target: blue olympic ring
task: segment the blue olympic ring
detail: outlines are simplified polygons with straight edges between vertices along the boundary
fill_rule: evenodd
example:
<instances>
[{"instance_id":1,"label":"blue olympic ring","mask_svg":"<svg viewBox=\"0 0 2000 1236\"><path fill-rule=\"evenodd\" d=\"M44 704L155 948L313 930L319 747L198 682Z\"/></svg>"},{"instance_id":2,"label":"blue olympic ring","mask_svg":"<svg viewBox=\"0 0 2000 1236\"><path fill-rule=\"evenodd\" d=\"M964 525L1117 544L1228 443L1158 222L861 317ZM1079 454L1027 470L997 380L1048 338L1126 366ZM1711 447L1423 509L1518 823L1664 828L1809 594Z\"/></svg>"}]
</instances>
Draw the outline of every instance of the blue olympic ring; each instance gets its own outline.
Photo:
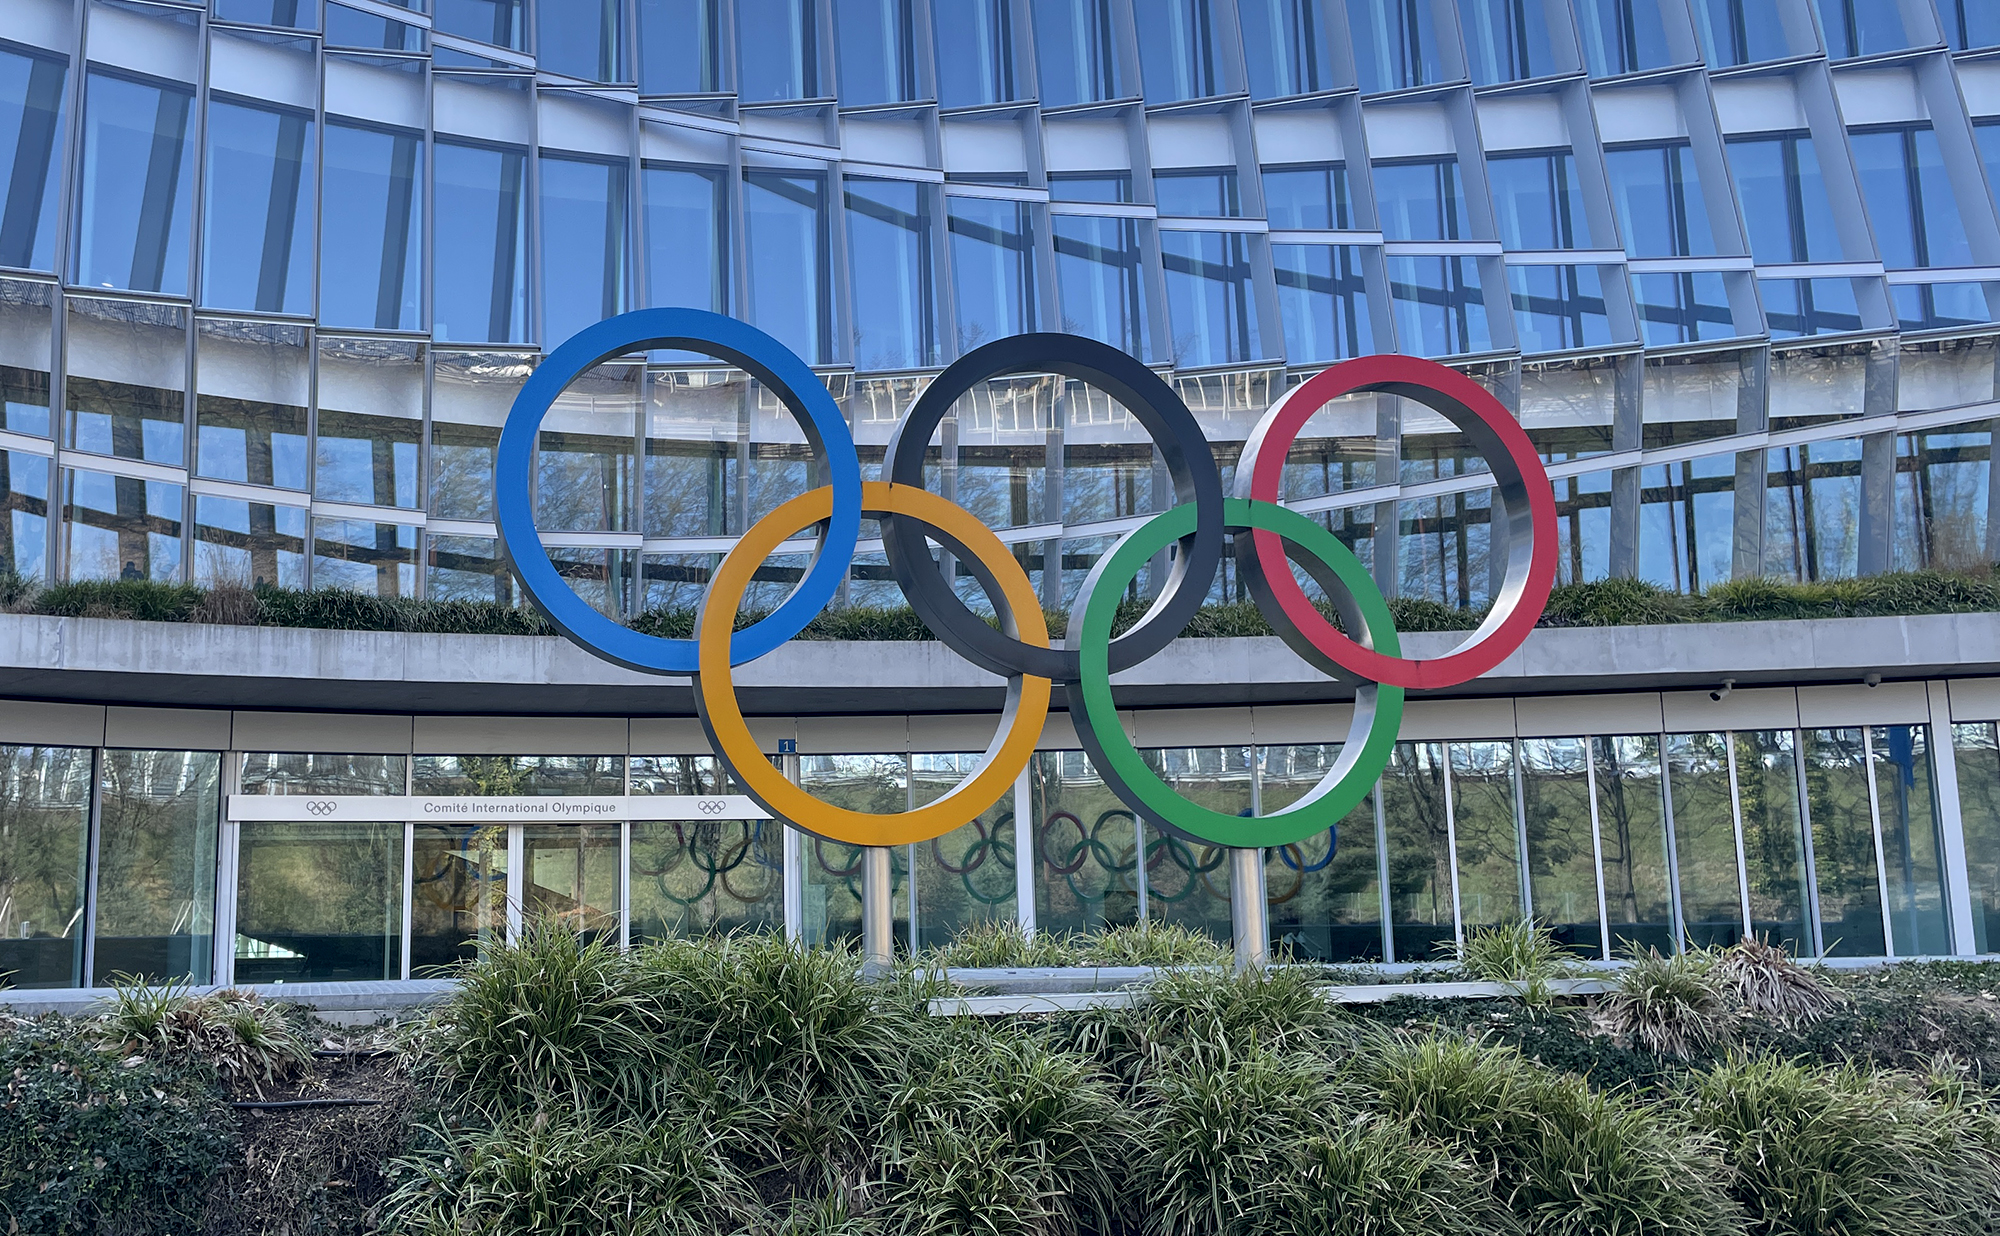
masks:
<instances>
[{"instance_id":1,"label":"blue olympic ring","mask_svg":"<svg viewBox=\"0 0 2000 1236\"><path fill-rule=\"evenodd\" d=\"M632 669L670 675L692 675L698 664L697 641L644 635L605 616L572 591L555 567L539 538L531 494L536 444L540 425L557 397L576 378L611 357L658 349L701 351L748 372L778 395L824 460L832 494L831 518L820 528L818 549L802 580L776 610L731 638L730 663L735 666L760 658L795 637L833 599L847 572L860 534L863 480L854 441L841 411L818 376L782 343L745 323L704 310L655 307L626 313L588 326L552 352L527 381L506 420L497 451L495 507L500 539L528 596L549 621L573 641L604 658Z\"/></svg>"},{"instance_id":2,"label":"blue olympic ring","mask_svg":"<svg viewBox=\"0 0 2000 1236\"><path fill-rule=\"evenodd\" d=\"M1327 831L1329 846L1327 853L1319 860L1308 865L1301 866L1300 862L1293 859L1289 851L1292 847L1281 847L1278 851L1280 859L1286 867L1306 873L1316 873L1329 865L1336 855L1338 847L1337 826L1330 826ZM1299 856L1303 860L1303 850Z\"/></svg>"}]
</instances>

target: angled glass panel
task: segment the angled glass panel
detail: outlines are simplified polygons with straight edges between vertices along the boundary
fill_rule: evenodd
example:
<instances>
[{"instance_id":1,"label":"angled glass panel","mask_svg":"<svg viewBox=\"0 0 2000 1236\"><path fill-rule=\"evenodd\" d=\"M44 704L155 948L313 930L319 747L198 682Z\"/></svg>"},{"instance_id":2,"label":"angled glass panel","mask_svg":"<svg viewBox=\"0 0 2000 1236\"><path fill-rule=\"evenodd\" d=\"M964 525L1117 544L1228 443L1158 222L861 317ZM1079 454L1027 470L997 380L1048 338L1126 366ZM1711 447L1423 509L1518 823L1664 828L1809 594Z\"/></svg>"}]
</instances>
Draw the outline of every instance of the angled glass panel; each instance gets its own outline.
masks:
<instances>
[{"instance_id":1,"label":"angled glass panel","mask_svg":"<svg viewBox=\"0 0 2000 1236\"><path fill-rule=\"evenodd\" d=\"M324 42L329 47L420 53L428 49L428 37L423 27L330 2L326 7Z\"/></svg>"},{"instance_id":2,"label":"angled glass panel","mask_svg":"<svg viewBox=\"0 0 2000 1236\"><path fill-rule=\"evenodd\" d=\"M1218 95L1225 89L1216 47L1214 0L1156 0L1136 23L1147 102L1157 104Z\"/></svg>"},{"instance_id":3,"label":"angled glass panel","mask_svg":"<svg viewBox=\"0 0 2000 1236\"><path fill-rule=\"evenodd\" d=\"M1488 156L1487 168L1500 237L1506 249L1540 250L1591 247L1592 238L1571 154L1564 152L1521 155Z\"/></svg>"},{"instance_id":4,"label":"angled glass panel","mask_svg":"<svg viewBox=\"0 0 2000 1236\"><path fill-rule=\"evenodd\" d=\"M1388 257L1387 261L1399 349L1410 354L1432 356L1488 351L1493 347L1476 259L1460 257Z\"/></svg>"},{"instance_id":5,"label":"angled glass panel","mask_svg":"<svg viewBox=\"0 0 2000 1236\"><path fill-rule=\"evenodd\" d=\"M1575 0L1578 30L1591 76L1602 77L1637 72L1666 65L1669 59L1669 48L1658 0Z\"/></svg>"},{"instance_id":6,"label":"angled glass panel","mask_svg":"<svg viewBox=\"0 0 2000 1236\"><path fill-rule=\"evenodd\" d=\"M1543 0L1458 0L1459 15L1473 81L1480 86L1544 76L1555 70L1554 54Z\"/></svg>"},{"instance_id":7,"label":"angled glass panel","mask_svg":"<svg viewBox=\"0 0 2000 1236\"><path fill-rule=\"evenodd\" d=\"M1150 318L1137 220L1060 215L1052 217L1061 330L1094 338L1146 361L1152 357Z\"/></svg>"},{"instance_id":8,"label":"angled glass panel","mask_svg":"<svg viewBox=\"0 0 2000 1236\"><path fill-rule=\"evenodd\" d=\"M308 487L307 409L311 362L304 327L264 322L232 322L204 318L197 322L196 415L196 474L244 483L303 491Z\"/></svg>"},{"instance_id":9,"label":"angled glass panel","mask_svg":"<svg viewBox=\"0 0 2000 1236\"><path fill-rule=\"evenodd\" d=\"M1430 0L1345 0L1360 90L1365 94L1405 89L1440 82L1444 75Z\"/></svg>"},{"instance_id":10,"label":"angled glass panel","mask_svg":"<svg viewBox=\"0 0 2000 1236\"><path fill-rule=\"evenodd\" d=\"M0 266L53 270L64 126L66 62L56 57L29 54L10 48L0 48Z\"/></svg>"},{"instance_id":11,"label":"angled glass panel","mask_svg":"<svg viewBox=\"0 0 2000 1236\"><path fill-rule=\"evenodd\" d=\"M500 552L495 538L433 535L426 537L426 573L425 596L431 600L458 600L511 607L520 604L511 567Z\"/></svg>"},{"instance_id":12,"label":"angled glass panel","mask_svg":"<svg viewBox=\"0 0 2000 1236\"><path fill-rule=\"evenodd\" d=\"M1857 171L1883 262L1890 269L1971 265L1970 241L1958 210L1934 131L1929 126L1849 134Z\"/></svg>"},{"instance_id":13,"label":"angled glass panel","mask_svg":"<svg viewBox=\"0 0 2000 1236\"><path fill-rule=\"evenodd\" d=\"M10 986L25 989L78 987L83 984L84 922L92 752L84 748L0 745L0 939L0 972L7 973Z\"/></svg>"},{"instance_id":14,"label":"angled glass panel","mask_svg":"<svg viewBox=\"0 0 2000 1236\"><path fill-rule=\"evenodd\" d=\"M185 397L187 370L187 311L169 304L71 297L66 300L66 363L67 445L82 451L178 466L185 465Z\"/></svg>"},{"instance_id":15,"label":"angled glass panel","mask_svg":"<svg viewBox=\"0 0 2000 1236\"><path fill-rule=\"evenodd\" d=\"M492 519L494 456L501 427L514 400L538 358L532 354L440 351L435 355L431 415L431 442L428 510L432 516L447 519Z\"/></svg>"},{"instance_id":16,"label":"angled glass panel","mask_svg":"<svg viewBox=\"0 0 2000 1236\"><path fill-rule=\"evenodd\" d=\"M54 288L50 284L27 280L0 278L0 429L46 438L51 436L51 378Z\"/></svg>"},{"instance_id":17,"label":"angled glass panel","mask_svg":"<svg viewBox=\"0 0 2000 1236\"><path fill-rule=\"evenodd\" d=\"M1726 148L1754 258L1761 263L1794 263L1837 260L1843 255L1833 213L1810 135L1730 140Z\"/></svg>"},{"instance_id":18,"label":"angled glass panel","mask_svg":"<svg viewBox=\"0 0 2000 1236\"><path fill-rule=\"evenodd\" d=\"M1722 275L1712 272L1648 273L1631 275L1643 342L1650 346L1728 338L1737 334Z\"/></svg>"},{"instance_id":19,"label":"angled glass panel","mask_svg":"<svg viewBox=\"0 0 2000 1236\"><path fill-rule=\"evenodd\" d=\"M1242 213L1237 175L1234 169L1177 169L1155 173L1154 180L1156 203L1160 215L1170 217L1235 217Z\"/></svg>"},{"instance_id":20,"label":"angled glass panel","mask_svg":"<svg viewBox=\"0 0 2000 1236\"><path fill-rule=\"evenodd\" d=\"M915 23L911 0L834 0L839 77L839 95L842 106L860 106L913 100L918 92Z\"/></svg>"},{"instance_id":21,"label":"angled glass panel","mask_svg":"<svg viewBox=\"0 0 2000 1236\"><path fill-rule=\"evenodd\" d=\"M1519 345L1524 353L1563 351L1612 343L1613 338L1599 266L1546 266L1508 266L1507 273Z\"/></svg>"},{"instance_id":22,"label":"angled glass panel","mask_svg":"<svg viewBox=\"0 0 2000 1236\"><path fill-rule=\"evenodd\" d=\"M1861 729L1802 730L1799 734L1811 825L1812 867L1824 955L1837 956L1882 956L1885 951L1883 908L1866 760Z\"/></svg>"},{"instance_id":23,"label":"angled glass panel","mask_svg":"<svg viewBox=\"0 0 2000 1236\"><path fill-rule=\"evenodd\" d=\"M1456 158L1375 164L1373 174L1382 230L1386 238L1394 240L1442 240L1463 238L1469 223Z\"/></svg>"},{"instance_id":24,"label":"angled glass panel","mask_svg":"<svg viewBox=\"0 0 2000 1236\"><path fill-rule=\"evenodd\" d=\"M1712 67L1726 67L1782 58L1790 53L1778 6L1758 0L1693 0L1691 6L1708 64Z\"/></svg>"},{"instance_id":25,"label":"angled glass panel","mask_svg":"<svg viewBox=\"0 0 2000 1236\"><path fill-rule=\"evenodd\" d=\"M63 532L69 580L145 580L176 583L181 577L184 490L183 486L77 469L64 470Z\"/></svg>"},{"instance_id":26,"label":"angled glass panel","mask_svg":"<svg viewBox=\"0 0 2000 1236\"><path fill-rule=\"evenodd\" d=\"M879 371L929 367L939 363L933 266L933 190L927 185L912 181L844 179L853 301L853 359L858 369Z\"/></svg>"},{"instance_id":27,"label":"angled glass panel","mask_svg":"<svg viewBox=\"0 0 2000 1236\"><path fill-rule=\"evenodd\" d=\"M1558 537L1558 580L1563 583L1584 582L1605 578L1609 575L1611 472L1601 471L1552 481L1552 487L1556 498Z\"/></svg>"},{"instance_id":28,"label":"angled glass panel","mask_svg":"<svg viewBox=\"0 0 2000 1236\"><path fill-rule=\"evenodd\" d=\"M1897 435L1895 570L1972 569L1984 563L1990 489L1991 432L1987 426L1977 423Z\"/></svg>"},{"instance_id":29,"label":"angled glass panel","mask_svg":"<svg viewBox=\"0 0 2000 1236\"><path fill-rule=\"evenodd\" d=\"M1659 738L1649 735L1591 738L1595 771L1599 828L1603 859L1604 896L1614 956L1631 947L1650 948L1664 954L1675 951L1664 796Z\"/></svg>"},{"instance_id":30,"label":"angled glass panel","mask_svg":"<svg viewBox=\"0 0 2000 1236\"><path fill-rule=\"evenodd\" d=\"M1363 355L1373 350L1361 249L1355 246L1273 245L1272 250L1280 312L1284 328L1286 360L1292 364L1327 362Z\"/></svg>"},{"instance_id":31,"label":"angled glass panel","mask_svg":"<svg viewBox=\"0 0 2000 1236\"><path fill-rule=\"evenodd\" d=\"M646 215L648 296L652 305L706 309L717 313L728 313L730 253L728 175L726 169L647 165L641 173Z\"/></svg>"},{"instance_id":32,"label":"angled glass panel","mask_svg":"<svg viewBox=\"0 0 2000 1236\"><path fill-rule=\"evenodd\" d=\"M1759 280L1758 285L1770 334L1775 339L1858 331L1862 325L1853 281L1845 279L1813 279L1809 280Z\"/></svg>"},{"instance_id":33,"label":"angled glass panel","mask_svg":"<svg viewBox=\"0 0 2000 1236\"><path fill-rule=\"evenodd\" d=\"M188 288L188 244L194 162L192 92L182 87L137 81L94 69L87 75L81 179L77 202L76 249L73 261L74 280L82 285L186 295Z\"/></svg>"},{"instance_id":34,"label":"angled glass panel","mask_svg":"<svg viewBox=\"0 0 2000 1236\"><path fill-rule=\"evenodd\" d=\"M1240 233L1170 231L1161 233L1162 260L1166 271L1167 305L1175 366L1195 367L1246 362L1264 357L1262 333L1258 317L1248 237Z\"/></svg>"},{"instance_id":35,"label":"angled glass panel","mask_svg":"<svg viewBox=\"0 0 2000 1236\"><path fill-rule=\"evenodd\" d=\"M626 531L632 526L635 439L642 384L639 366L609 362L595 367L572 381L556 399L538 434L536 464L536 517L539 528L554 531Z\"/></svg>"},{"instance_id":36,"label":"angled glass panel","mask_svg":"<svg viewBox=\"0 0 2000 1236\"><path fill-rule=\"evenodd\" d=\"M1252 98L1265 99L1316 93L1334 88L1334 63L1329 22L1339 20L1338 0L1237 0L1239 24Z\"/></svg>"},{"instance_id":37,"label":"angled glass panel","mask_svg":"<svg viewBox=\"0 0 2000 1236\"><path fill-rule=\"evenodd\" d=\"M343 519L313 519L313 581L316 588L338 588L383 598L415 597L416 593L416 528L407 525Z\"/></svg>"},{"instance_id":38,"label":"angled glass panel","mask_svg":"<svg viewBox=\"0 0 2000 1236\"><path fill-rule=\"evenodd\" d=\"M722 0L637 0L638 81L641 93L649 95L679 95L717 92L726 89L722 60Z\"/></svg>"},{"instance_id":39,"label":"angled glass panel","mask_svg":"<svg viewBox=\"0 0 2000 1236\"><path fill-rule=\"evenodd\" d=\"M441 217L452 222L436 231L433 288L433 333L439 340L504 343L525 341L528 333L527 260L528 206L525 191L526 151L441 141L435 146L437 206Z\"/></svg>"},{"instance_id":40,"label":"angled glass panel","mask_svg":"<svg viewBox=\"0 0 2000 1236\"><path fill-rule=\"evenodd\" d=\"M251 589L272 587L301 590L306 586L306 539L308 516L306 508L254 502L212 495L197 495L195 502L194 582L207 588L225 585Z\"/></svg>"},{"instance_id":41,"label":"angled glass panel","mask_svg":"<svg viewBox=\"0 0 2000 1236\"><path fill-rule=\"evenodd\" d=\"M418 470L423 413L423 346L398 340L338 339L322 335L317 339L319 349L314 489L316 496L333 501L410 508L420 506Z\"/></svg>"},{"instance_id":42,"label":"angled glass panel","mask_svg":"<svg viewBox=\"0 0 2000 1236\"><path fill-rule=\"evenodd\" d=\"M934 6L932 15L940 106L950 108L1014 101L1022 95L1027 49L1017 46L1015 16L1026 0L957 0Z\"/></svg>"},{"instance_id":43,"label":"angled glass panel","mask_svg":"<svg viewBox=\"0 0 2000 1236\"><path fill-rule=\"evenodd\" d=\"M1955 50L1966 50L2000 45L2000 9L1982 0L1939 0L1938 6L1947 44Z\"/></svg>"},{"instance_id":44,"label":"angled glass panel","mask_svg":"<svg viewBox=\"0 0 2000 1236\"><path fill-rule=\"evenodd\" d=\"M312 240L314 225L314 124L310 114L264 108L216 97L208 108L202 302L210 307L301 315L312 313Z\"/></svg>"},{"instance_id":45,"label":"angled glass panel","mask_svg":"<svg viewBox=\"0 0 2000 1236\"><path fill-rule=\"evenodd\" d=\"M318 27L318 7L309 0L212 0L212 12L218 21L310 30ZM401 0L389 0L397 4Z\"/></svg>"},{"instance_id":46,"label":"angled glass panel","mask_svg":"<svg viewBox=\"0 0 2000 1236\"><path fill-rule=\"evenodd\" d=\"M419 135L329 121L324 134L323 221L321 231L320 321L325 325L395 330L420 329L422 278L423 142Z\"/></svg>"},{"instance_id":47,"label":"angled glass panel","mask_svg":"<svg viewBox=\"0 0 2000 1236\"><path fill-rule=\"evenodd\" d=\"M1263 170L1261 178L1267 217L1272 230L1347 230L1354 226L1346 170L1342 163L1322 165L1270 167Z\"/></svg>"},{"instance_id":48,"label":"angled glass panel","mask_svg":"<svg viewBox=\"0 0 2000 1236\"><path fill-rule=\"evenodd\" d=\"M622 6L597 0L538 0L536 49L538 65L541 69L590 81L615 82L632 80L623 69Z\"/></svg>"},{"instance_id":49,"label":"angled glass panel","mask_svg":"<svg viewBox=\"0 0 2000 1236\"><path fill-rule=\"evenodd\" d=\"M48 583L48 527L51 461L47 457L20 451L0 451L0 571L34 583Z\"/></svg>"},{"instance_id":50,"label":"angled glass panel","mask_svg":"<svg viewBox=\"0 0 2000 1236\"><path fill-rule=\"evenodd\" d=\"M1729 579L1733 568L1735 455L1725 454L1640 468L1639 577L1673 591L1694 593Z\"/></svg>"},{"instance_id":51,"label":"angled glass panel","mask_svg":"<svg viewBox=\"0 0 2000 1236\"><path fill-rule=\"evenodd\" d=\"M461 36L502 47L517 49L523 48L524 0L435 0L434 21L436 31Z\"/></svg>"},{"instance_id":52,"label":"angled glass panel","mask_svg":"<svg viewBox=\"0 0 2000 1236\"><path fill-rule=\"evenodd\" d=\"M210 752L112 750L102 754L92 984L108 984L113 977L207 983L211 975L217 833L220 817L220 755Z\"/></svg>"},{"instance_id":53,"label":"angled glass panel","mask_svg":"<svg viewBox=\"0 0 2000 1236\"><path fill-rule=\"evenodd\" d=\"M1861 447L1858 440L1849 439L1771 448L1765 453L1769 471L1766 504L1765 573L1803 583L1853 577L1858 571L1858 526L1861 496Z\"/></svg>"},{"instance_id":54,"label":"angled glass panel","mask_svg":"<svg viewBox=\"0 0 2000 1236\"><path fill-rule=\"evenodd\" d=\"M1911 45L1899 4L1894 0L1816 0L1828 56L1835 59L1863 56L1902 49Z\"/></svg>"},{"instance_id":55,"label":"angled glass panel","mask_svg":"<svg viewBox=\"0 0 2000 1236\"><path fill-rule=\"evenodd\" d=\"M820 45L816 0L737 0L735 7L737 26L737 82L739 94L744 103L812 98L831 93L823 89L819 81Z\"/></svg>"},{"instance_id":56,"label":"angled glass panel","mask_svg":"<svg viewBox=\"0 0 2000 1236\"><path fill-rule=\"evenodd\" d=\"M541 184L541 268L551 276L543 281L543 340L551 349L586 327L624 311L627 302L626 287L628 164L555 156L544 151L539 163Z\"/></svg>"},{"instance_id":57,"label":"angled glass panel","mask_svg":"<svg viewBox=\"0 0 2000 1236\"><path fill-rule=\"evenodd\" d=\"M749 321L812 363L825 363L831 359L832 308L825 178L819 174L747 167L744 172L745 251L749 272L748 301Z\"/></svg>"},{"instance_id":58,"label":"angled glass panel","mask_svg":"<svg viewBox=\"0 0 2000 1236\"><path fill-rule=\"evenodd\" d=\"M1605 151L1605 162L1626 251L1636 257L1707 255L1716 251L1696 164L1686 143L1663 146L1622 148Z\"/></svg>"},{"instance_id":59,"label":"angled glass panel","mask_svg":"<svg viewBox=\"0 0 2000 1236\"><path fill-rule=\"evenodd\" d=\"M1890 289L1899 328L1905 331L1922 331L1959 328L1995 320L1985 292L1986 284L1947 282L1917 285L1906 284L1892 285Z\"/></svg>"},{"instance_id":60,"label":"angled glass panel","mask_svg":"<svg viewBox=\"0 0 2000 1236\"><path fill-rule=\"evenodd\" d=\"M1727 735L1717 733L1666 735L1664 755L1667 768L1668 797L1685 944L1696 948L1731 945L1743 937L1743 909L1738 871L1734 808L1731 800Z\"/></svg>"},{"instance_id":61,"label":"angled glass panel","mask_svg":"<svg viewBox=\"0 0 2000 1236\"><path fill-rule=\"evenodd\" d=\"M1041 103L1048 108L1118 99L1130 93L1123 85L1117 61L1117 40L1110 0L1037 0L1032 10Z\"/></svg>"},{"instance_id":62,"label":"angled glass panel","mask_svg":"<svg viewBox=\"0 0 2000 1236\"><path fill-rule=\"evenodd\" d=\"M1049 178L1051 199L1059 201L1129 203L1133 201L1132 180L1130 172L1104 173L1052 173Z\"/></svg>"},{"instance_id":63,"label":"angled glass panel","mask_svg":"<svg viewBox=\"0 0 2000 1236\"><path fill-rule=\"evenodd\" d=\"M1033 217L1028 204L1008 200L946 196L959 346L961 353L991 340L1038 329Z\"/></svg>"}]
</instances>

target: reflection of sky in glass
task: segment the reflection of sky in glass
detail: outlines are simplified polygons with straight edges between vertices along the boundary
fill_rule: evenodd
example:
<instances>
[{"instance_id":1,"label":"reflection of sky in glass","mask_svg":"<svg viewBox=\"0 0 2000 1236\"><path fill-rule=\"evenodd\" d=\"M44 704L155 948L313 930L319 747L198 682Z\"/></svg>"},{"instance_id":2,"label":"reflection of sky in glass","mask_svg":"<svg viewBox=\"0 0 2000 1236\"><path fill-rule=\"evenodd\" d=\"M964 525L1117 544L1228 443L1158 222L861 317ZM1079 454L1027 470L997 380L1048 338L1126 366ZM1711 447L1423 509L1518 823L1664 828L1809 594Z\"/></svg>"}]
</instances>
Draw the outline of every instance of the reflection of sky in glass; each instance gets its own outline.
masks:
<instances>
[{"instance_id":1,"label":"reflection of sky in glass","mask_svg":"<svg viewBox=\"0 0 2000 1236\"><path fill-rule=\"evenodd\" d=\"M178 294L187 292L188 234L193 168L191 94L180 89L141 84L94 71L88 81L75 265L79 284Z\"/></svg>"}]
</instances>

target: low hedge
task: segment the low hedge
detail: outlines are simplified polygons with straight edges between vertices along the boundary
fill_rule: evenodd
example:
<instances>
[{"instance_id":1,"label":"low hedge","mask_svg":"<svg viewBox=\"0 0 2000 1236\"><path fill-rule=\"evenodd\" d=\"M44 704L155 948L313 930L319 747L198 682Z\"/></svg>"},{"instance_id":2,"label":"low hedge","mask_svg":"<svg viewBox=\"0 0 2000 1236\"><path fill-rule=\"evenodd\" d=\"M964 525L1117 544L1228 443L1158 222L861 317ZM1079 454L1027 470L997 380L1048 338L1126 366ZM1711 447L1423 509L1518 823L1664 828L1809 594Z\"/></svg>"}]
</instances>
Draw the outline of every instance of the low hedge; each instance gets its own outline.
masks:
<instances>
[{"instance_id":1,"label":"low hedge","mask_svg":"<svg viewBox=\"0 0 2000 1236\"><path fill-rule=\"evenodd\" d=\"M263 586L254 590L141 581L91 581L45 586L0 572L0 610L29 614L367 631L544 636L557 633L534 609L471 601L425 601L379 597L339 588L304 591ZM1728 581L1695 594L1676 593L1642 580L1613 579L1555 587L1538 626L1594 627L1990 612L2000 610L2000 572L1917 571L1802 585L1761 578ZM914 641L935 638L909 607L854 607L824 610L798 636L807 640ZM1486 609L1461 609L1424 599L1396 597L1388 603L1402 633L1473 630L1484 620ZM1241 600L1205 605L1183 632L1190 638L1270 636L1271 628L1253 602ZM648 610L629 621L633 630L678 639L692 635L697 612L687 606ZM1122 631L1137 622L1150 602L1130 599L1120 606L1114 629ZM1051 633L1062 634L1069 615L1052 609L1044 615ZM736 623L739 630L764 616L762 611L745 611Z\"/></svg>"}]
</instances>

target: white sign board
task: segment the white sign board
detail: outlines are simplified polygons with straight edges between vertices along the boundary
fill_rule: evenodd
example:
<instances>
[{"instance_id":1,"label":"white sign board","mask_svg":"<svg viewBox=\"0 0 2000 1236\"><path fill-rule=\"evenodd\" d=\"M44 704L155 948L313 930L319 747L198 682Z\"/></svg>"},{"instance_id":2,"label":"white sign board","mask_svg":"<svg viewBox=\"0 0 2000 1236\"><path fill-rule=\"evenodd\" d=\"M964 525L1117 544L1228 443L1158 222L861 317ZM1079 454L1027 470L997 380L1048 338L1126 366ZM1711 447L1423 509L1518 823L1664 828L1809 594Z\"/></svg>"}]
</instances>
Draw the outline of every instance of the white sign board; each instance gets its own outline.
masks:
<instances>
[{"instance_id":1,"label":"white sign board","mask_svg":"<svg viewBox=\"0 0 2000 1236\"><path fill-rule=\"evenodd\" d=\"M466 797L235 794L228 796L228 817L231 821L488 822L531 822L574 823L636 821L762 820L772 817L745 795L683 796L628 796Z\"/></svg>"}]
</instances>

